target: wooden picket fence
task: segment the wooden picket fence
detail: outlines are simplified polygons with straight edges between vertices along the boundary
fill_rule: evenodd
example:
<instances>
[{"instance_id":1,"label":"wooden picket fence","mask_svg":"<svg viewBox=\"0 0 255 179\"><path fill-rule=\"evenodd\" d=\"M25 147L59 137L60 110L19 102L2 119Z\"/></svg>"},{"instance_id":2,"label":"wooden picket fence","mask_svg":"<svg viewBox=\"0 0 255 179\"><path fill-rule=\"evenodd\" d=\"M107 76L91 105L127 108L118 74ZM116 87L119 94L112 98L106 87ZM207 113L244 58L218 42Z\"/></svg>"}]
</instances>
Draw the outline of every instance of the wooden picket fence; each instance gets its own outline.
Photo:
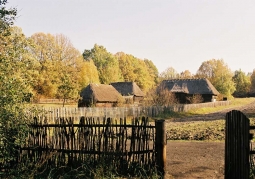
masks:
<instances>
[{"instance_id":1,"label":"wooden picket fence","mask_svg":"<svg viewBox=\"0 0 255 179\"><path fill-rule=\"evenodd\" d=\"M225 135L225 179L249 179L250 175L251 164L253 159L252 159L251 155L255 153L251 148L250 145L251 140L253 136L250 134L250 130L251 130L255 129L255 126L250 126L250 120L241 112L236 110L232 110L226 114L226 121L225 128L226 126Z\"/></svg>"},{"instance_id":2,"label":"wooden picket fence","mask_svg":"<svg viewBox=\"0 0 255 179\"><path fill-rule=\"evenodd\" d=\"M113 118L87 117L81 116L78 120L73 117L56 117L53 122L46 116L34 117L34 120L30 127L27 138L26 144L20 148L19 162L28 163L36 165L39 163L45 168L51 168L65 166L77 167L85 163L93 168L100 163L105 162L105 166L111 166L115 168L119 174L125 173L135 166L142 168L149 173L154 171L158 171L163 175L165 172L165 162L166 158L165 149L166 141L164 125L164 121L160 120L155 122L150 123L146 117L136 118L132 118L132 120L128 120L125 118Z\"/></svg>"},{"instance_id":3,"label":"wooden picket fence","mask_svg":"<svg viewBox=\"0 0 255 179\"><path fill-rule=\"evenodd\" d=\"M85 107L80 108L72 107L62 107L58 108L54 107L50 107L42 109L44 112L43 114L49 119L56 119L56 117L71 117L77 120L79 120L80 116L91 117L99 117L122 118L131 116L132 117L138 117L142 116L155 117L165 112L172 112L170 111L179 112L184 112L188 111L192 109L207 107L226 106L230 104L232 102L228 101L215 101L217 102L213 102L194 104L178 104L170 106L144 106L122 107L109 107L111 108L103 107Z\"/></svg>"}]
</instances>

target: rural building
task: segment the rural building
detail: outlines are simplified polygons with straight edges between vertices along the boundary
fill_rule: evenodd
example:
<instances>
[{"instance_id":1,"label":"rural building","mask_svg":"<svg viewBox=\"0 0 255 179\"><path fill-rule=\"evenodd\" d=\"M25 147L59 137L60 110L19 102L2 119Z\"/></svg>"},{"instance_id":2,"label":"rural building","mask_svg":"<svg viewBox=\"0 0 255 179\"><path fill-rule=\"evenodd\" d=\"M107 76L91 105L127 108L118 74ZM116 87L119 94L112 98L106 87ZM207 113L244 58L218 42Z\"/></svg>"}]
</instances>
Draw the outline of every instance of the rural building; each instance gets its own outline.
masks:
<instances>
[{"instance_id":1,"label":"rural building","mask_svg":"<svg viewBox=\"0 0 255 179\"><path fill-rule=\"evenodd\" d=\"M88 86L83 89L82 90L80 94L81 99L80 99L78 103L78 107L88 107L92 106L99 107L112 107L117 105L119 101L123 101L123 98L119 93L112 85L98 84L89 84Z\"/></svg>"},{"instance_id":2,"label":"rural building","mask_svg":"<svg viewBox=\"0 0 255 179\"><path fill-rule=\"evenodd\" d=\"M195 95L201 95L202 97L203 102L210 102L214 100L219 93L209 80L204 78L205 79L182 79L166 80L162 81L162 83L160 85L161 88L166 89L167 89L173 93L174 93L179 103L189 103L191 102L187 99Z\"/></svg>"},{"instance_id":3,"label":"rural building","mask_svg":"<svg viewBox=\"0 0 255 179\"><path fill-rule=\"evenodd\" d=\"M115 83L111 83L112 86L123 96L126 101L126 103L132 104L135 103L135 104L139 103L143 100L145 95L135 82L117 82Z\"/></svg>"}]
</instances>

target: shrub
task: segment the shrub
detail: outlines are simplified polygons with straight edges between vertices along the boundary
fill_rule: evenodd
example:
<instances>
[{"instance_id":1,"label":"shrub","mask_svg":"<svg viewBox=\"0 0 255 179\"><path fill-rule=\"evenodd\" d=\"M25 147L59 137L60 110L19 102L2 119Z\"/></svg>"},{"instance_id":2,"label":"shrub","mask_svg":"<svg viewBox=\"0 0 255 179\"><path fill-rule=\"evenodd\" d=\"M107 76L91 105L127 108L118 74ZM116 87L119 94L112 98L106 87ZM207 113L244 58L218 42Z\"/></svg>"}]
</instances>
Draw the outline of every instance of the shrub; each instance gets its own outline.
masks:
<instances>
[{"instance_id":1,"label":"shrub","mask_svg":"<svg viewBox=\"0 0 255 179\"><path fill-rule=\"evenodd\" d=\"M186 97L187 101L189 101L191 104L202 103L204 100L201 94L193 94L192 96Z\"/></svg>"},{"instance_id":2,"label":"shrub","mask_svg":"<svg viewBox=\"0 0 255 179\"><path fill-rule=\"evenodd\" d=\"M169 90L164 88L163 86L159 86L159 87L155 89L151 89L148 93L147 95L148 97L147 101L147 105L151 105L164 106L168 106L179 103L174 93L170 92Z\"/></svg>"}]
</instances>

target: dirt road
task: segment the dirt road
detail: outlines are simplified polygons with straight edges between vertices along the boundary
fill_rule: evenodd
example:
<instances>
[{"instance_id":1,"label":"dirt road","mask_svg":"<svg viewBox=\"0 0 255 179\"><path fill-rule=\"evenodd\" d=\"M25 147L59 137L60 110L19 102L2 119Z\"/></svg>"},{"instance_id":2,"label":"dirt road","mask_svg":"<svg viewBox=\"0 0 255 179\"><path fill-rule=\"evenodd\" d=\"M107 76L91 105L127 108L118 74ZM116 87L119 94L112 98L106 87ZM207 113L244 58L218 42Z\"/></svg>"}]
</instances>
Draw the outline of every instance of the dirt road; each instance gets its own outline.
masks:
<instances>
[{"instance_id":1,"label":"dirt road","mask_svg":"<svg viewBox=\"0 0 255 179\"><path fill-rule=\"evenodd\" d=\"M210 179L224 179L224 155L225 145L224 141L220 142L212 142L178 141L168 141L167 146L167 174L168 174L166 178L187 179L209 178ZM214 113L203 115L199 115L186 118L174 119L175 123L181 123L186 122L197 121L201 120L205 121L221 119L224 119L227 112L233 110L240 110L249 117L255 117L255 102L251 103L251 104L236 108L231 108L227 109ZM171 125L172 122L167 122L167 125Z\"/></svg>"}]
</instances>

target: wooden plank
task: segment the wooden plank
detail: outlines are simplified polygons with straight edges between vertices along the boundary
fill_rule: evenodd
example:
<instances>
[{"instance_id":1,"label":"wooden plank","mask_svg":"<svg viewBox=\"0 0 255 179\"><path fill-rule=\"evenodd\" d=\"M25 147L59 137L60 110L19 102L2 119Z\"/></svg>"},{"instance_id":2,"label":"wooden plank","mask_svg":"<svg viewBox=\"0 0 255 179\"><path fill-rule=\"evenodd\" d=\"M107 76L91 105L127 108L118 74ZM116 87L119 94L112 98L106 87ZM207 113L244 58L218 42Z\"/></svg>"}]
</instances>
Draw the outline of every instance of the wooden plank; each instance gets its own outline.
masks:
<instances>
[{"instance_id":1,"label":"wooden plank","mask_svg":"<svg viewBox=\"0 0 255 179\"><path fill-rule=\"evenodd\" d=\"M226 114L226 118L225 149L225 179L244 179L249 178L249 128L249 120L244 114L239 111L234 110L229 112Z\"/></svg>"}]
</instances>

